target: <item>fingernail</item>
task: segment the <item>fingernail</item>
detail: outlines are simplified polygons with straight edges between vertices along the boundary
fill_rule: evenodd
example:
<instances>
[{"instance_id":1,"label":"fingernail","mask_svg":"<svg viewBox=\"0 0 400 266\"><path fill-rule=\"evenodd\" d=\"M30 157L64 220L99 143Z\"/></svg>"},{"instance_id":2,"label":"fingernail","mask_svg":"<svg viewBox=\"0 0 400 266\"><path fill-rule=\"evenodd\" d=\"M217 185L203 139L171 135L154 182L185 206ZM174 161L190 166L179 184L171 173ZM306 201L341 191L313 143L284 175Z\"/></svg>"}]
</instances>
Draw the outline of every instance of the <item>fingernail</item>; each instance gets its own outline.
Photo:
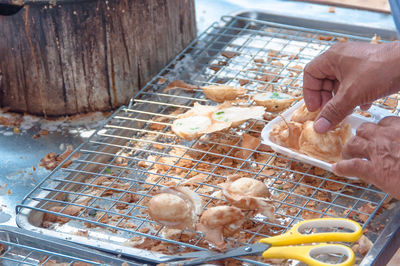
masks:
<instances>
[{"instance_id":1,"label":"fingernail","mask_svg":"<svg viewBox=\"0 0 400 266\"><path fill-rule=\"evenodd\" d=\"M331 123L326 119L324 117L320 117L315 123L314 121L314 128L317 133L324 133L328 131L331 127Z\"/></svg>"},{"instance_id":2,"label":"fingernail","mask_svg":"<svg viewBox=\"0 0 400 266\"><path fill-rule=\"evenodd\" d=\"M335 175L340 176L341 176L341 174L337 172L337 163L333 163L335 164L332 164L332 171Z\"/></svg>"},{"instance_id":3,"label":"fingernail","mask_svg":"<svg viewBox=\"0 0 400 266\"><path fill-rule=\"evenodd\" d=\"M335 174L336 170L336 163L335 163L333 164L332 165L332 172L334 172Z\"/></svg>"}]
</instances>

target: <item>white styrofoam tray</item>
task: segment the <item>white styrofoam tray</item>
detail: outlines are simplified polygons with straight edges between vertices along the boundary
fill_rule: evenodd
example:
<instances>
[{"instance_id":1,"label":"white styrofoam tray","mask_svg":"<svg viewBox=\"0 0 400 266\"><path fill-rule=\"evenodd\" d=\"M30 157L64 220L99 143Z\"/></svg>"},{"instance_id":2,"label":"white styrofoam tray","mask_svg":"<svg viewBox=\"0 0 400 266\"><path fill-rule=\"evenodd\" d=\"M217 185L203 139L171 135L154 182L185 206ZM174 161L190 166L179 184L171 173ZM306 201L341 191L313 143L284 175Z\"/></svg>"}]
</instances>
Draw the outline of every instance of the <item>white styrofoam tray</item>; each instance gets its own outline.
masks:
<instances>
[{"instance_id":1,"label":"white styrofoam tray","mask_svg":"<svg viewBox=\"0 0 400 266\"><path fill-rule=\"evenodd\" d=\"M332 171L332 164L303 154L291 149L284 147L272 142L269 137L269 135L272 130L273 126L283 120L282 117L289 122L292 116L292 115L304 102L304 100L301 100L294 105L279 116L275 118L267 124L262 131L261 135L262 139L262 143L267 145L271 147L274 151L282 154L288 157L293 158L298 160L321 168L328 171ZM358 127L365 122L369 122L376 123L385 117L393 114L386 110L379 107L373 106L367 111L372 117L365 117L356 113L351 114L344 120L346 123L350 123L353 135L355 135Z\"/></svg>"}]
</instances>

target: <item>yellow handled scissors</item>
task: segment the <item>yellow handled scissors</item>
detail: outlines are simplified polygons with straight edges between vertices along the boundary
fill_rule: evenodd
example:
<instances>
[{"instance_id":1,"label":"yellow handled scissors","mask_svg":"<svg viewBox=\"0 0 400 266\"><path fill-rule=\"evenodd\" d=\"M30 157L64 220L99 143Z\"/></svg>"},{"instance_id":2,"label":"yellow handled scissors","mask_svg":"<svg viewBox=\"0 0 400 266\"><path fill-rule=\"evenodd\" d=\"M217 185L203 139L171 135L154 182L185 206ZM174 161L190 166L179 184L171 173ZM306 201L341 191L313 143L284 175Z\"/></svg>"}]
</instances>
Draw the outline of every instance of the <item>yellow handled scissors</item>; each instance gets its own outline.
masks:
<instances>
[{"instance_id":1,"label":"yellow handled scissors","mask_svg":"<svg viewBox=\"0 0 400 266\"><path fill-rule=\"evenodd\" d=\"M262 254L263 258L270 259L270 258L293 259L298 260L309 265L323 266L324 265L349 266L354 264L355 260L354 252L347 246L340 244L329 244L320 242L353 242L358 240L362 235L362 228L358 223L348 219L340 218L319 218L300 222L293 226L290 230L283 234L277 236L261 239L258 243L229 250L224 253L220 253L208 251L201 251L175 256L169 256L168 261L175 261L183 259L195 258L191 260L181 261L178 265L197 265L209 261L219 260L234 257ZM317 259L318 255L335 254L347 259L344 261L336 264L326 263ZM322 243L313 245L300 245L303 244L310 244L312 243Z\"/></svg>"}]
</instances>

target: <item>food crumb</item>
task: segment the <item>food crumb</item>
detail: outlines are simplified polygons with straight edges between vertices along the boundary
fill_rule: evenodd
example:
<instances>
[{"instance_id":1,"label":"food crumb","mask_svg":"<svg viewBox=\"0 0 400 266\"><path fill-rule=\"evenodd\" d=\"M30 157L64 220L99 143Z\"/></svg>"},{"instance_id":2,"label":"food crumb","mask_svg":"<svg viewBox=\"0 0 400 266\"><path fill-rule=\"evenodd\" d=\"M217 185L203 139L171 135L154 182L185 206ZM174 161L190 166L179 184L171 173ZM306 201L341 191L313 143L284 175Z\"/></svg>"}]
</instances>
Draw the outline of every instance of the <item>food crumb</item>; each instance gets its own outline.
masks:
<instances>
[{"instance_id":1,"label":"food crumb","mask_svg":"<svg viewBox=\"0 0 400 266\"><path fill-rule=\"evenodd\" d=\"M53 170L66 158L73 152L73 147L70 145L68 145L66 150L61 154L58 154L58 155L53 152L48 153L45 157L42 158L39 164L39 166L43 167L47 170ZM72 162L73 161L66 161L68 162L64 163L63 167L65 167L69 166ZM71 159L76 159L81 155L77 153L72 156Z\"/></svg>"},{"instance_id":2,"label":"food crumb","mask_svg":"<svg viewBox=\"0 0 400 266\"><path fill-rule=\"evenodd\" d=\"M333 36L330 36L318 35L317 38L319 40L325 41L329 41L333 39Z\"/></svg>"},{"instance_id":3,"label":"food crumb","mask_svg":"<svg viewBox=\"0 0 400 266\"><path fill-rule=\"evenodd\" d=\"M231 51L224 51L220 54L223 56L230 59L231 58L232 58L238 55L239 53Z\"/></svg>"},{"instance_id":4,"label":"food crumb","mask_svg":"<svg viewBox=\"0 0 400 266\"><path fill-rule=\"evenodd\" d=\"M89 235L87 230L78 230L76 233L76 235L81 236L88 237Z\"/></svg>"},{"instance_id":5,"label":"food crumb","mask_svg":"<svg viewBox=\"0 0 400 266\"><path fill-rule=\"evenodd\" d=\"M241 79L239 81L240 86L243 86L249 83L250 81L249 80Z\"/></svg>"},{"instance_id":6,"label":"food crumb","mask_svg":"<svg viewBox=\"0 0 400 266\"><path fill-rule=\"evenodd\" d=\"M379 41L381 41L381 37L376 34L374 34L374 35L371 39L370 43L373 44L378 44L382 43Z\"/></svg>"},{"instance_id":7,"label":"food crumb","mask_svg":"<svg viewBox=\"0 0 400 266\"><path fill-rule=\"evenodd\" d=\"M328 10L329 13L335 13L336 11L335 12L335 7L334 6L330 6Z\"/></svg>"},{"instance_id":8,"label":"food crumb","mask_svg":"<svg viewBox=\"0 0 400 266\"><path fill-rule=\"evenodd\" d=\"M384 101L384 105L385 105L392 108L396 108L398 104L398 99L392 98L387 98L385 102Z\"/></svg>"},{"instance_id":9,"label":"food crumb","mask_svg":"<svg viewBox=\"0 0 400 266\"><path fill-rule=\"evenodd\" d=\"M15 134L19 134L20 132L20 130L16 127L14 127L14 130L13 130Z\"/></svg>"},{"instance_id":10,"label":"food crumb","mask_svg":"<svg viewBox=\"0 0 400 266\"><path fill-rule=\"evenodd\" d=\"M364 235L362 235L360 239L356 242L352 248L353 251L356 252L360 253L361 255L365 255L371 248L373 244L372 243L370 239Z\"/></svg>"},{"instance_id":11,"label":"food crumb","mask_svg":"<svg viewBox=\"0 0 400 266\"><path fill-rule=\"evenodd\" d=\"M158 81L158 84L163 84L167 82L168 80L164 78L160 78Z\"/></svg>"},{"instance_id":12,"label":"food crumb","mask_svg":"<svg viewBox=\"0 0 400 266\"><path fill-rule=\"evenodd\" d=\"M42 130L38 133L42 136L45 136L49 134L49 131L47 130Z\"/></svg>"},{"instance_id":13,"label":"food crumb","mask_svg":"<svg viewBox=\"0 0 400 266\"><path fill-rule=\"evenodd\" d=\"M347 43L348 42L348 38L346 37L337 37L337 41L341 42L342 43Z\"/></svg>"}]
</instances>

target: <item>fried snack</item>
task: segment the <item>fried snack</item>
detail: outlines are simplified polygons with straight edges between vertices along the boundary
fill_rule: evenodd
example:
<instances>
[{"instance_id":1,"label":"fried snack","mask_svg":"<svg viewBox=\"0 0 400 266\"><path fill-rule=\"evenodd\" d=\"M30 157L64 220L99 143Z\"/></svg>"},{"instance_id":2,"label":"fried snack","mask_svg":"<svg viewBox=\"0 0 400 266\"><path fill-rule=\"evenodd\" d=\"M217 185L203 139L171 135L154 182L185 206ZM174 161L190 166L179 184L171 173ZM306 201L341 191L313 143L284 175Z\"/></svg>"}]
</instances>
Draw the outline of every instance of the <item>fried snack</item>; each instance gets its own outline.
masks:
<instances>
[{"instance_id":1,"label":"fried snack","mask_svg":"<svg viewBox=\"0 0 400 266\"><path fill-rule=\"evenodd\" d=\"M246 93L246 90L243 88L235 88L230 86L224 85L209 85L211 86L207 86L201 87L201 88L208 99L210 99L216 102L221 103L228 100L232 100L236 99L239 95Z\"/></svg>"},{"instance_id":2,"label":"fried snack","mask_svg":"<svg viewBox=\"0 0 400 266\"><path fill-rule=\"evenodd\" d=\"M299 148L299 138L301 134L303 125L301 124L302 123L282 121L275 125L270 133L270 140L275 143L282 146L293 149L298 150Z\"/></svg>"},{"instance_id":3,"label":"fried snack","mask_svg":"<svg viewBox=\"0 0 400 266\"><path fill-rule=\"evenodd\" d=\"M226 251L226 244L224 240L224 236L231 235L239 230L244 221L245 216L240 209L232 206L216 206L208 209L204 211L200 219L200 223L196 224L196 230L201 232L205 234L205 241L215 246L218 250L222 251Z\"/></svg>"},{"instance_id":4,"label":"fried snack","mask_svg":"<svg viewBox=\"0 0 400 266\"><path fill-rule=\"evenodd\" d=\"M211 120L209 117L205 116L192 116L190 117L178 119L173 122L172 129L175 134L189 141L197 138L204 134L211 125Z\"/></svg>"},{"instance_id":5,"label":"fried snack","mask_svg":"<svg viewBox=\"0 0 400 266\"><path fill-rule=\"evenodd\" d=\"M308 110L305 104L304 103L301 107L294 112L291 118L291 121L294 122L303 123L307 121L314 121L315 119L318 115L320 111L320 110L313 112L308 111Z\"/></svg>"},{"instance_id":6,"label":"fried snack","mask_svg":"<svg viewBox=\"0 0 400 266\"><path fill-rule=\"evenodd\" d=\"M234 107L220 108L212 114L212 118L214 121L221 122L230 123L232 127L236 127L246 121L250 119L261 119L265 112L265 108L261 106L254 106L250 107Z\"/></svg>"},{"instance_id":7,"label":"fried snack","mask_svg":"<svg viewBox=\"0 0 400 266\"><path fill-rule=\"evenodd\" d=\"M274 221L274 207L270 198L271 195L266 185L262 182L258 180L251 178L236 176L228 179L228 182L222 184L223 194L228 201L234 206L239 208L243 210L248 210L253 211L253 215L259 213L267 217L270 221Z\"/></svg>"},{"instance_id":8,"label":"fried snack","mask_svg":"<svg viewBox=\"0 0 400 266\"><path fill-rule=\"evenodd\" d=\"M191 92L197 89L199 89L199 87L195 85L189 84L181 80L173 80L175 81L171 81L166 88L165 88L163 92L165 93L169 91L169 90L176 89L183 89Z\"/></svg>"},{"instance_id":9,"label":"fried snack","mask_svg":"<svg viewBox=\"0 0 400 266\"><path fill-rule=\"evenodd\" d=\"M193 108L181 115L173 122L172 127L172 131L177 135L189 141L201 136L201 135L225 129L230 127L230 123L223 122L215 123L211 118L212 113L217 110L218 110L219 106L206 106L196 103L195 103Z\"/></svg>"},{"instance_id":10,"label":"fried snack","mask_svg":"<svg viewBox=\"0 0 400 266\"><path fill-rule=\"evenodd\" d=\"M313 121L308 121L304 123L302 132L299 139L299 143L300 151L306 154L315 158L323 160L331 163L335 163L341 159L341 154L344 143L351 137L351 129L349 124L340 125L334 129L322 134L315 132L313 125Z\"/></svg>"},{"instance_id":11,"label":"fried snack","mask_svg":"<svg viewBox=\"0 0 400 266\"><path fill-rule=\"evenodd\" d=\"M195 103L194 107L187 112L179 116L172 124L172 131L177 135L187 140L192 140L204 134L215 132L231 127L235 127L249 119L261 119L265 108L260 106L244 107L233 107L231 104L227 103L215 106L206 106Z\"/></svg>"},{"instance_id":12,"label":"fried snack","mask_svg":"<svg viewBox=\"0 0 400 266\"><path fill-rule=\"evenodd\" d=\"M242 141L240 146L242 149L238 151L235 155L235 156L239 158L246 159L252 154L254 153L254 152L259 146L261 142L262 141L258 138L248 134L244 133L242 135Z\"/></svg>"},{"instance_id":13,"label":"fried snack","mask_svg":"<svg viewBox=\"0 0 400 266\"><path fill-rule=\"evenodd\" d=\"M270 133L270 140L277 144L300 152L312 157L331 163L338 162L341 158L341 153L344 145L352 135L350 124L341 123L335 128L324 134L320 134L315 131L313 125L315 118L319 115L319 110L315 112L309 112L304 104L294 112L289 122L284 120L274 125Z\"/></svg>"},{"instance_id":14,"label":"fried snack","mask_svg":"<svg viewBox=\"0 0 400 266\"><path fill-rule=\"evenodd\" d=\"M255 101L257 105L263 106L267 109L265 110L271 112L276 112L281 111L289 107L294 101L299 100L303 97L293 97L287 94L278 92L265 92L267 93L262 93L256 94L252 96L253 100Z\"/></svg>"},{"instance_id":15,"label":"fried snack","mask_svg":"<svg viewBox=\"0 0 400 266\"><path fill-rule=\"evenodd\" d=\"M201 200L198 195L187 188L183 187L170 187L162 190L160 194L155 195L148 203L148 213L152 219L170 228L181 229L187 228L194 229L194 225L197 220L201 210Z\"/></svg>"}]
</instances>

